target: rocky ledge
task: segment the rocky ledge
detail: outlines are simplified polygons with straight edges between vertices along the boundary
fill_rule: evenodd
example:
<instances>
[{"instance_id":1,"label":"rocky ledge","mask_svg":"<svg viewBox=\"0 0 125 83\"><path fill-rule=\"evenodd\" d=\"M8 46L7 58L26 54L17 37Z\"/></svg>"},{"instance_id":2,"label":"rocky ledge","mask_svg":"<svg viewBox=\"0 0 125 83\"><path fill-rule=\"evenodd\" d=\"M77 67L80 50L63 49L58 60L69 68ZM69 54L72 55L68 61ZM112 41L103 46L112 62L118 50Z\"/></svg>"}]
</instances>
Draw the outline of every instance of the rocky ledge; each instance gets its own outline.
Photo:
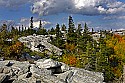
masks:
<instances>
[{"instance_id":1,"label":"rocky ledge","mask_svg":"<svg viewBox=\"0 0 125 83\"><path fill-rule=\"evenodd\" d=\"M67 65L61 62L58 62L51 59L39 59L32 64L27 61L22 62L13 60L10 60L0 61L0 83L103 83L104 78L102 74L103 73L95 72L94 72L78 68L70 67Z\"/></svg>"}]
</instances>

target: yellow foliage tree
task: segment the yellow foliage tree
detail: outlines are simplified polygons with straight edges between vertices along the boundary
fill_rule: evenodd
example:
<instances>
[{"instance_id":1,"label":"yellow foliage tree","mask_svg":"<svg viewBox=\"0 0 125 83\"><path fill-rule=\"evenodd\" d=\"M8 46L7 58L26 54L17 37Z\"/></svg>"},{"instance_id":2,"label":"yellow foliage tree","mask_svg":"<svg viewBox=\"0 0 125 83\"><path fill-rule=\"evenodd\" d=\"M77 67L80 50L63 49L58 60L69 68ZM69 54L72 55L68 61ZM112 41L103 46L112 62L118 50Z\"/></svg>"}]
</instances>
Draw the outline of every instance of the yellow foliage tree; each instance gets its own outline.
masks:
<instances>
[{"instance_id":1,"label":"yellow foliage tree","mask_svg":"<svg viewBox=\"0 0 125 83\"><path fill-rule=\"evenodd\" d=\"M70 66L74 66L74 67L78 66L80 61L78 61L80 60L73 55L71 55L67 54L69 55L64 55L62 58L62 62L63 62L69 65Z\"/></svg>"},{"instance_id":2,"label":"yellow foliage tree","mask_svg":"<svg viewBox=\"0 0 125 83\"><path fill-rule=\"evenodd\" d=\"M23 43L19 42L17 42L13 45L8 47L10 48L7 49L7 53L6 51L8 57L17 57L21 54L23 47Z\"/></svg>"},{"instance_id":3,"label":"yellow foliage tree","mask_svg":"<svg viewBox=\"0 0 125 83\"><path fill-rule=\"evenodd\" d=\"M111 59L109 59L112 64L111 67L112 67L112 71L113 71L115 76L118 78L122 75L122 72L123 68L122 67L125 62L125 36L115 35L113 35L111 39L107 40L107 46L114 49L114 54L109 57Z\"/></svg>"}]
</instances>

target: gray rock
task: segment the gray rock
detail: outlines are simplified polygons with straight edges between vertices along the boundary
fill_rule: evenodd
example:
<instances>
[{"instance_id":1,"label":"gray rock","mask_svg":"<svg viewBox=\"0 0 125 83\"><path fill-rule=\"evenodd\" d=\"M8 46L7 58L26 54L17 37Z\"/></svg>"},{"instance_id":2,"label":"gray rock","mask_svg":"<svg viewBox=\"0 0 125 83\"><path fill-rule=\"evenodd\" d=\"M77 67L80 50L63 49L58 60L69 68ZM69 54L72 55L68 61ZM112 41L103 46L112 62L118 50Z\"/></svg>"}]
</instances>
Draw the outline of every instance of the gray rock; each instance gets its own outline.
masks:
<instances>
[{"instance_id":1,"label":"gray rock","mask_svg":"<svg viewBox=\"0 0 125 83\"><path fill-rule=\"evenodd\" d=\"M0 75L0 83L2 83L6 81L7 81L7 75L3 73L1 74Z\"/></svg>"},{"instance_id":2,"label":"gray rock","mask_svg":"<svg viewBox=\"0 0 125 83\"><path fill-rule=\"evenodd\" d=\"M6 61L8 60L4 61L0 61L0 67L6 66L9 65L10 61Z\"/></svg>"},{"instance_id":3,"label":"gray rock","mask_svg":"<svg viewBox=\"0 0 125 83\"><path fill-rule=\"evenodd\" d=\"M11 69L10 67L4 67L3 69L3 73L7 74L10 73Z\"/></svg>"},{"instance_id":4,"label":"gray rock","mask_svg":"<svg viewBox=\"0 0 125 83\"><path fill-rule=\"evenodd\" d=\"M46 60L43 59L41 60L35 61L36 65L40 68L50 68L57 67L61 66L61 63L58 62L51 59L44 59Z\"/></svg>"},{"instance_id":5,"label":"gray rock","mask_svg":"<svg viewBox=\"0 0 125 83\"><path fill-rule=\"evenodd\" d=\"M14 80L13 83L103 83L104 78L102 74L103 73L95 72L94 72L86 70L80 68L70 67L67 65L63 63L55 61L51 59L41 59L36 61L35 60L35 64L31 64L27 61L28 62L21 62L12 60L6 61L0 61L0 83L9 80Z\"/></svg>"},{"instance_id":6,"label":"gray rock","mask_svg":"<svg viewBox=\"0 0 125 83\"><path fill-rule=\"evenodd\" d=\"M14 67L15 71L18 71L16 72L19 76L20 75L24 74L30 71L30 66L31 66L29 62L17 62L13 64L12 67L13 69Z\"/></svg>"},{"instance_id":7,"label":"gray rock","mask_svg":"<svg viewBox=\"0 0 125 83\"><path fill-rule=\"evenodd\" d=\"M38 79L42 77L43 76L51 76L52 75L52 71L50 70L45 69L41 69L37 66L33 64L32 64L30 68L30 72L32 73L32 77L34 77Z\"/></svg>"},{"instance_id":8,"label":"gray rock","mask_svg":"<svg viewBox=\"0 0 125 83\"><path fill-rule=\"evenodd\" d=\"M17 79L12 82L13 83L27 83L29 82L23 79Z\"/></svg>"},{"instance_id":9,"label":"gray rock","mask_svg":"<svg viewBox=\"0 0 125 83\"><path fill-rule=\"evenodd\" d=\"M60 64L62 64L61 69L62 72L65 72L70 70L70 67L67 65L63 63Z\"/></svg>"},{"instance_id":10,"label":"gray rock","mask_svg":"<svg viewBox=\"0 0 125 83\"><path fill-rule=\"evenodd\" d=\"M43 76L40 78L41 82L46 83L66 83L66 82L60 79L59 79L55 76Z\"/></svg>"},{"instance_id":11,"label":"gray rock","mask_svg":"<svg viewBox=\"0 0 125 83\"><path fill-rule=\"evenodd\" d=\"M68 78L69 83L103 83L104 77L103 79L102 73L94 72L89 71L87 70L76 68L75 68L71 71L74 72L72 76L71 76L69 80Z\"/></svg>"},{"instance_id":12,"label":"gray rock","mask_svg":"<svg viewBox=\"0 0 125 83\"><path fill-rule=\"evenodd\" d=\"M4 67L0 67L0 73L3 73Z\"/></svg>"},{"instance_id":13,"label":"gray rock","mask_svg":"<svg viewBox=\"0 0 125 83\"><path fill-rule=\"evenodd\" d=\"M60 79L66 82L68 81L66 80L70 78L69 77L72 73L71 69L70 71L66 71L66 72L60 74L56 74L58 79Z\"/></svg>"},{"instance_id":14,"label":"gray rock","mask_svg":"<svg viewBox=\"0 0 125 83\"><path fill-rule=\"evenodd\" d=\"M57 74L57 78L61 79L67 83L103 83L104 77L103 79L102 73L88 71L83 69L75 68L72 69L61 74Z\"/></svg>"},{"instance_id":15,"label":"gray rock","mask_svg":"<svg viewBox=\"0 0 125 83\"><path fill-rule=\"evenodd\" d=\"M30 78L32 74L29 72L28 73L18 76L18 79L21 79Z\"/></svg>"}]
</instances>

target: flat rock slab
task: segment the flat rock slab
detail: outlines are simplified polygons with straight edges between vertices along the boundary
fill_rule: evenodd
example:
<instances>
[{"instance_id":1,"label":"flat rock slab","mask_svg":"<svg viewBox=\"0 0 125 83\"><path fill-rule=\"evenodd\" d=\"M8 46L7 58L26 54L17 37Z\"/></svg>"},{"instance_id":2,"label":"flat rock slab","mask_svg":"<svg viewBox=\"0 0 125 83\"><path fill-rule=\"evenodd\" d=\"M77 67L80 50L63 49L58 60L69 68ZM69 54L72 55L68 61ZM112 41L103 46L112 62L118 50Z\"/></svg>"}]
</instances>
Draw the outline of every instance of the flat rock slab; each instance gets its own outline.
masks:
<instances>
[{"instance_id":1,"label":"flat rock slab","mask_svg":"<svg viewBox=\"0 0 125 83\"><path fill-rule=\"evenodd\" d=\"M51 59L42 59L35 61L36 65L40 68L47 68L45 69L50 68L57 67L61 66L61 63L58 62Z\"/></svg>"}]
</instances>

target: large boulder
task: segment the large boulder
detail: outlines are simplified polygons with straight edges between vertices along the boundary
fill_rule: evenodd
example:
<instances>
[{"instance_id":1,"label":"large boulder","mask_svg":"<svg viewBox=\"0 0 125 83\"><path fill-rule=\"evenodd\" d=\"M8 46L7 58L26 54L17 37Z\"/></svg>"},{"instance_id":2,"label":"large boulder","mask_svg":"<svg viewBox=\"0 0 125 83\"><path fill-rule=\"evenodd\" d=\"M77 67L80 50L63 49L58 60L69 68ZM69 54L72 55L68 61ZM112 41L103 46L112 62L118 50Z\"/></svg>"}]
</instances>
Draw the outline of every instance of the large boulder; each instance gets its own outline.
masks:
<instances>
[{"instance_id":1,"label":"large boulder","mask_svg":"<svg viewBox=\"0 0 125 83\"><path fill-rule=\"evenodd\" d=\"M32 64L30 68L30 72L32 73L32 77L39 78L41 78L43 76L51 76L52 75L52 71L51 70L43 69L42 69L37 66L33 64Z\"/></svg>"},{"instance_id":2,"label":"large boulder","mask_svg":"<svg viewBox=\"0 0 125 83\"><path fill-rule=\"evenodd\" d=\"M40 59L34 62L36 64L31 64L27 61L23 62L12 60L4 61L0 61L0 83L8 82L9 83L40 83L103 83L104 78L102 74L102 73L85 70L81 68L70 67L67 65L61 62L58 62L51 59Z\"/></svg>"},{"instance_id":3,"label":"large boulder","mask_svg":"<svg viewBox=\"0 0 125 83\"><path fill-rule=\"evenodd\" d=\"M56 76L60 79L64 79L63 80L67 82L65 83L103 83L104 78L102 74L103 73L94 72L82 69L76 68L72 68L72 69L68 71L61 74L59 74Z\"/></svg>"},{"instance_id":4,"label":"large boulder","mask_svg":"<svg viewBox=\"0 0 125 83\"><path fill-rule=\"evenodd\" d=\"M42 83L66 83L66 82L62 80L57 78L56 76L52 75L50 76L42 76L40 79Z\"/></svg>"},{"instance_id":5,"label":"large boulder","mask_svg":"<svg viewBox=\"0 0 125 83\"><path fill-rule=\"evenodd\" d=\"M6 60L4 61L0 61L0 67L9 66L10 62L11 61Z\"/></svg>"},{"instance_id":6,"label":"large boulder","mask_svg":"<svg viewBox=\"0 0 125 83\"><path fill-rule=\"evenodd\" d=\"M45 69L49 68L53 68L61 66L61 63L53 60L51 59L42 59L35 61L36 65L40 68L47 68Z\"/></svg>"},{"instance_id":7,"label":"large boulder","mask_svg":"<svg viewBox=\"0 0 125 83\"><path fill-rule=\"evenodd\" d=\"M12 71L16 71L17 76L18 75L21 75L26 73L30 71L30 68L31 64L30 63L25 61L26 62L21 62L17 61L12 65L12 69L15 69Z\"/></svg>"}]
</instances>

